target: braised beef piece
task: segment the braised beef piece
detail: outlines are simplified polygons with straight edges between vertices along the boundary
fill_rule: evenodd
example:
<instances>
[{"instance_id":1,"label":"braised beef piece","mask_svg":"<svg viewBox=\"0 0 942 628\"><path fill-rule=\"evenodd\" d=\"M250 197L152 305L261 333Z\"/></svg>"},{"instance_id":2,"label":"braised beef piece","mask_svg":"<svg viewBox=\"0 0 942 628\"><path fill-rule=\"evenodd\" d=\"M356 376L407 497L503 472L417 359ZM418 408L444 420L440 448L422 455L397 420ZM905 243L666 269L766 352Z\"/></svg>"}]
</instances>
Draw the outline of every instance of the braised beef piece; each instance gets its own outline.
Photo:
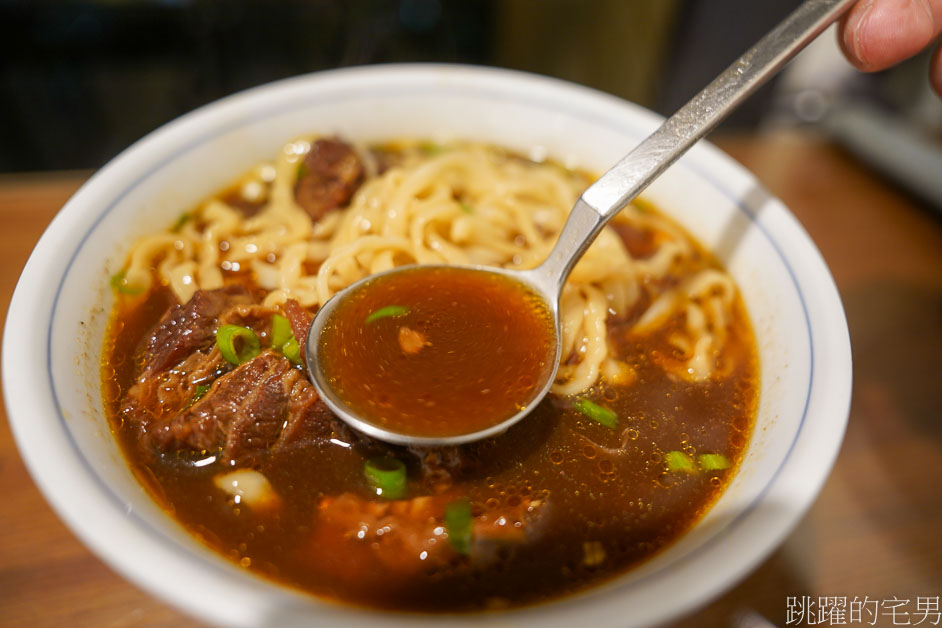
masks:
<instances>
[{"instance_id":1,"label":"braised beef piece","mask_svg":"<svg viewBox=\"0 0 942 628\"><path fill-rule=\"evenodd\" d=\"M336 434L345 432L350 429L332 414L326 405L320 399L314 388L303 375L295 383L288 400L287 418L276 441L272 447L272 451L280 451L284 449L319 444Z\"/></svg>"},{"instance_id":2,"label":"braised beef piece","mask_svg":"<svg viewBox=\"0 0 942 628\"><path fill-rule=\"evenodd\" d=\"M286 424L301 422L312 413L311 407L318 403L316 395L311 396L312 386L304 379L304 375L282 356L269 349L218 379L204 396L188 408L165 421L157 421L147 432L147 437L153 446L162 451L187 450L202 452L222 452L224 459L237 464L255 459L278 441Z\"/></svg>"},{"instance_id":3,"label":"braised beef piece","mask_svg":"<svg viewBox=\"0 0 942 628\"><path fill-rule=\"evenodd\" d=\"M313 321L314 316L298 302L292 299L288 299L283 307L286 316L291 324L293 334L301 346L303 356L303 350L309 329Z\"/></svg>"},{"instance_id":4,"label":"braised beef piece","mask_svg":"<svg viewBox=\"0 0 942 628\"><path fill-rule=\"evenodd\" d=\"M325 497L318 503L318 512L312 532L312 548L317 548L316 559L321 563L332 564L331 573L341 581L368 578L381 582L395 575L388 585L398 586L400 578L410 578L422 572L443 567L456 555L449 545L442 522L447 504L455 498L444 496L423 496L412 499L388 502L369 500L349 492L334 496Z\"/></svg>"},{"instance_id":5,"label":"braised beef piece","mask_svg":"<svg viewBox=\"0 0 942 628\"><path fill-rule=\"evenodd\" d=\"M448 504L462 497L454 494L427 495L405 500L375 501L348 492L335 496L323 497L319 503L313 533L318 561L334 563L331 573L342 579L375 578L389 585L401 578L410 578L421 572L431 572L462 558L449 543L445 515ZM469 558L474 564L482 566L506 558L514 549L542 532L540 524L545 501L517 496L512 503L503 503L471 513L472 545Z\"/></svg>"},{"instance_id":6,"label":"braised beef piece","mask_svg":"<svg viewBox=\"0 0 942 628\"><path fill-rule=\"evenodd\" d=\"M137 426L142 447L155 453L190 452L196 455L219 454L224 461L238 465L255 463L266 452L330 437L333 417L318 397L303 370L292 364L281 352L266 348L272 317L279 309L255 304L245 288L234 286L211 291L198 291L185 305L172 307L145 340L140 351L141 371L122 401L121 418ZM259 355L236 367L224 360L215 344L215 330L223 323L251 327L260 338L264 350ZM292 302L285 312L297 327L310 324L311 315L297 303Z\"/></svg>"},{"instance_id":7,"label":"braised beef piece","mask_svg":"<svg viewBox=\"0 0 942 628\"><path fill-rule=\"evenodd\" d=\"M295 185L295 197L298 204L308 212L314 220L318 220L331 210L345 206L358 188L363 176L363 166L357 154L349 144L336 139L319 139L313 143L310 150L299 167L298 179Z\"/></svg>"},{"instance_id":8,"label":"braised beef piece","mask_svg":"<svg viewBox=\"0 0 942 628\"><path fill-rule=\"evenodd\" d=\"M239 285L233 285L215 290L208 291L204 290L197 291L186 304L172 306L148 337L142 352L142 359L145 364L143 376L157 373L165 370L181 361L193 352L212 344L216 327L216 318L225 310L235 305L252 303L253 299L247 289Z\"/></svg>"}]
</instances>

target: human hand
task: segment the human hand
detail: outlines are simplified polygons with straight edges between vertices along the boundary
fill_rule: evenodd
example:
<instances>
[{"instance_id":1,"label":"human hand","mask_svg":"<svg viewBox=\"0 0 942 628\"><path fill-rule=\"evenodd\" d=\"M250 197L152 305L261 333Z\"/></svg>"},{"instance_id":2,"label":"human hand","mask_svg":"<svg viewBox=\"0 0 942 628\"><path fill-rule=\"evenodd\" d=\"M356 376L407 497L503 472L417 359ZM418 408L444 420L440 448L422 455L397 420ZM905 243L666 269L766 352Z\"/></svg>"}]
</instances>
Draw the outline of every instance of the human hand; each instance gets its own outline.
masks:
<instances>
[{"instance_id":1,"label":"human hand","mask_svg":"<svg viewBox=\"0 0 942 628\"><path fill-rule=\"evenodd\" d=\"M846 57L859 69L866 72L882 70L914 55L928 46L942 31L942 0L859 0L841 20L839 30L839 43ZM934 52L930 67L930 82L937 93L942 97L942 47L938 47Z\"/></svg>"}]
</instances>

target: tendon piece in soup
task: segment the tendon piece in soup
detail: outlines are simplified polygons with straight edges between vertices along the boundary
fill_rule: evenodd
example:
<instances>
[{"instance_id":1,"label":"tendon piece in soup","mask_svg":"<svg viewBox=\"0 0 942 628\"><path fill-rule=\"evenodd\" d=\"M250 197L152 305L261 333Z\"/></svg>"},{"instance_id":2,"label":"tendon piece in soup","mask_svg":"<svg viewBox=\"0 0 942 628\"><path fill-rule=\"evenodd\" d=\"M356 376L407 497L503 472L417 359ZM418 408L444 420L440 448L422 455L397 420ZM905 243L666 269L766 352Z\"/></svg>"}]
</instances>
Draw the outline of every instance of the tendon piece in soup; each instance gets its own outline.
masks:
<instances>
[{"instance_id":1,"label":"tendon piece in soup","mask_svg":"<svg viewBox=\"0 0 942 628\"><path fill-rule=\"evenodd\" d=\"M505 421L530 403L552 371L556 343L553 316L542 298L523 285L507 277L458 267L419 267L372 279L344 298L332 312L318 339L322 368L329 383L344 403L365 420L396 432L419 436L451 436L480 431Z\"/></svg>"},{"instance_id":2,"label":"tendon piece in soup","mask_svg":"<svg viewBox=\"0 0 942 628\"><path fill-rule=\"evenodd\" d=\"M523 421L497 437L457 447L422 448L387 445L357 433L333 417L305 376L301 347L316 309L337 290L374 273L403 264L484 264L527 269L544 259L588 177L550 162L536 163L491 146L405 142L361 149L336 140L301 139L185 214L165 231L141 239L113 281L116 300L103 351L102 382L107 417L134 473L174 520L240 568L317 596L372 608L433 612L469 611L519 606L566 596L618 576L675 541L700 519L731 481L751 436L757 404L759 375L754 337L737 288L715 259L665 215L640 200L625 209L602 233L566 281L560 305L563 351L552 393ZM371 304L349 318L360 328L384 324L403 359L420 356L438 341L407 315L419 302L395 299ZM474 402L454 393L450 406L468 411ZM251 212L235 199L240 190L251 190ZM379 386L378 373L348 377ZM311 198L329 201L312 212Z\"/></svg>"}]
</instances>

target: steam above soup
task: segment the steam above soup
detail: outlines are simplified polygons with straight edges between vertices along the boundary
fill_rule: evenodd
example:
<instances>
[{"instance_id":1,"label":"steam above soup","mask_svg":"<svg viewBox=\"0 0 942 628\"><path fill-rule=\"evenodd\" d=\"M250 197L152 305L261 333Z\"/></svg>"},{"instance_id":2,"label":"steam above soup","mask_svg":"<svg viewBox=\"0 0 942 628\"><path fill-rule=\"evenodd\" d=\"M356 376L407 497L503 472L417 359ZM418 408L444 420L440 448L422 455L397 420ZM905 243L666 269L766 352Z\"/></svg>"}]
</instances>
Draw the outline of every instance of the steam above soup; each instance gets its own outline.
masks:
<instances>
[{"instance_id":1,"label":"steam above soup","mask_svg":"<svg viewBox=\"0 0 942 628\"><path fill-rule=\"evenodd\" d=\"M112 281L116 301L103 356L103 388L108 416L133 470L160 503L188 530L242 567L313 594L373 607L429 611L453 611L523 605L578 591L624 572L676 539L702 516L732 478L752 429L759 387L755 342L736 287L717 263L678 226L646 203L632 204L608 226L572 273L561 301L563 356L553 393L524 421L497 438L459 447L424 449L389 446L357 434L333 417L306 378L301 350L314 312L334 292L365 276L403 264L486 264L528 269L543 260L588 178L551 162L535 163L492 146L409 142L359 148L334 138L295 141L162 231L142 239ZM488 373L486 355L477 355L483 337L509 333L502 345L512 350L514 316L493 311L468 331L464 347L439 347L432 322L436 316L457 318L471 313L422 310L422 284L414 283L410 292L359 305L337 322L356 333L383 334L391 356L333 357L335 377L364 403L382 403L384 394L402 394L428 425L477 420L488 377L528 379L531 361L522 353L514 373ZM422 391L396 386L397 369L440 350L458 352L448 384ZM446 272L424 285L429 292L461 288ZM337 347L356 348L349 334Z\"/></svg>"}]
</instances>

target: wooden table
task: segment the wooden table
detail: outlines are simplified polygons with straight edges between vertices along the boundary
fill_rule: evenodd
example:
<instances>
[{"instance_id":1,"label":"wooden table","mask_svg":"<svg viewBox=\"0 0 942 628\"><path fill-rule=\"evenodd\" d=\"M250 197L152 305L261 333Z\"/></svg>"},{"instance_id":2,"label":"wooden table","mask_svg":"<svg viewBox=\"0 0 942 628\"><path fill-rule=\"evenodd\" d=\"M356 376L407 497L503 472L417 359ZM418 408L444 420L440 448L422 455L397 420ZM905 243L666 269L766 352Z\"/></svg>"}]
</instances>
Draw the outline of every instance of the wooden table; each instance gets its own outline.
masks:
<instances>
[{"instance_id":1,"label":"wooden table","mask_svg":"<svg viewBox=\"0 0 942 628\"><path fill-rule=\"evenodd\" d=\"M942 595L942 270L942 216L898 190L839 149L807 133L779 132L772 134L713 138L718 144L747 167L794 211L820 248L833 273L845 304L854 354L854 391L849 428L836 466L815 505L782 546L749 577L714 603L676 624L680 626L745 625L757 615L784 626L788 597L847 596L878 600L909 600L898 608L897 620L919 621L925 609ZM4 413L0 426L0 625L181 626L196 623L123 580L86 550L55 516L33 484L15 448ZM42 230L89 173L58 173L47 175L0 177L0 303L3 319L19 273ZM876 625L893 625L883 605ZM937 617L930 612L921 625L930 626ZM857 625L869 625L873 618L865 613Z\"/></svg>"}]
</instances>

